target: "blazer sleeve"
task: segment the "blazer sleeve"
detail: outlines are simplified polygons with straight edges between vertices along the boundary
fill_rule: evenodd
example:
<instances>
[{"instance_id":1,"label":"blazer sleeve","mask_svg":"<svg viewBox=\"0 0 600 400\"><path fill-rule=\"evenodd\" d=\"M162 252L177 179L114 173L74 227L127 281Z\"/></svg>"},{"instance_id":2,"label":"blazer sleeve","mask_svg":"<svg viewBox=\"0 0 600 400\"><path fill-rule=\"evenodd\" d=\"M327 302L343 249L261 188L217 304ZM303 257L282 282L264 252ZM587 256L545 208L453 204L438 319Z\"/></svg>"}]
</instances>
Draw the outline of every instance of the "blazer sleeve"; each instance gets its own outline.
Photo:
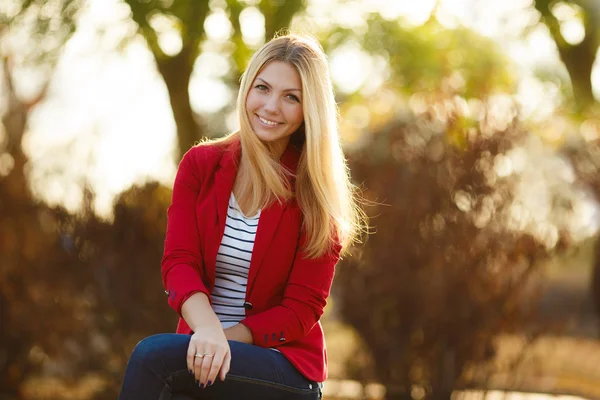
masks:
<instances>
[{"instance_id":1,"label":"blazer sleeve","mask_svg":"<svg viewBox=\"0 0 600 400\"><path fill-rule=\"evenodd\" d=\"M249 328L252 333L254 344L261 347L274 347L288 343L306 336L322 316L330 292L336 265L339 259L341 247L337 242L333 248L322 256L314 259L307 258L302 250L297 251L284 293L283 298L280 305L247 317L240 322ZM305 243L306 237L302 233L300 241L301 245Z\"/></svg>"},{"instance_id":2,"label":"blazer sleeve","mask_svg":"<svg viewBox=\"0 0 600 400\"><path fill-rule=\"evenodd\" d=\"M196 216L196 203L201 184L201 177L195 157L196 148L192 148L184 156L179 165L174 184L171 204L168 209L166 235L161 265L162 279L168 298L169 305L181 316L181 308L184 301L196 292L204 292L210 300L210 294L202 280L203 265Z\"/></svg>"}]
</instances>

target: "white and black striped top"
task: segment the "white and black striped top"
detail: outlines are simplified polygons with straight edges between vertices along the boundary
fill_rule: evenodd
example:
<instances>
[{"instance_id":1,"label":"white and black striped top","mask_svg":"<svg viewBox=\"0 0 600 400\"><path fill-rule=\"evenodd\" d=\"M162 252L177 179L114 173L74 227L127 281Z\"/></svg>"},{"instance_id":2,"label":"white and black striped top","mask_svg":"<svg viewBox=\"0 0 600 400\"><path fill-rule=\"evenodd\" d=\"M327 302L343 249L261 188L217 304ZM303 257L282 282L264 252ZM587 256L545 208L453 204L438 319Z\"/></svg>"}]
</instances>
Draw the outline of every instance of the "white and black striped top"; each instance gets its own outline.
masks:
<instances>
[{"instance_id":1,"label":"white and black striped top","mask_svg":"<svg viewBox=\"0 0 600 400\"><path fill-rule=\"evenodd\" d=\"M244 306L248 275L253 248L260 215L260 210L253 217L247 217L241 212L232 191L229 202L225 228L220 247L217 254L216 263L216 274L215 285L212 291L212 307L221 322L224 329L236 324L245 317L245 310Z\"/></svg>"}]
</instances>

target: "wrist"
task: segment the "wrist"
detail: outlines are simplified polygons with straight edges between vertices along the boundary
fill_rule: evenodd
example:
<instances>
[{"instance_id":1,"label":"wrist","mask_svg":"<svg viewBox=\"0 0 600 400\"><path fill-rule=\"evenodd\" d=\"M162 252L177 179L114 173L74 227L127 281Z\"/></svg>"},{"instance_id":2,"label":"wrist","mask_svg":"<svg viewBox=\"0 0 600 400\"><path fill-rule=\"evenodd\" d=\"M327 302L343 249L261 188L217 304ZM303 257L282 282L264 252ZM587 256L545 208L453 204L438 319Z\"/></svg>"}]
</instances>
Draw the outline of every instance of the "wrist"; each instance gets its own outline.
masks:
<instances>
[{"instance_id":1,"label":"wrist","mask_svg":"<svg viewBox=\"0 0 600 400\"><path fill-rule=\"evenodd\" d=\"M224 331L224 330L218 318L208 318L208 320L206 320L194 326L190 326L193 332L196 332L204 330L217 330Z\"/></svg>"},{"instance_id":2,"label":"wrist","mask_svg":"<svg viewBox=\"0 0 600 400\"><path fill-rule=\"evenodd\" d=\"M253 344L253 337L252 333L248 327L243 324L239 323L235 325L228 328L224 329L225 334L227 339L230 340L241 342L249 344Z\"/></svg>"}]
</instances>

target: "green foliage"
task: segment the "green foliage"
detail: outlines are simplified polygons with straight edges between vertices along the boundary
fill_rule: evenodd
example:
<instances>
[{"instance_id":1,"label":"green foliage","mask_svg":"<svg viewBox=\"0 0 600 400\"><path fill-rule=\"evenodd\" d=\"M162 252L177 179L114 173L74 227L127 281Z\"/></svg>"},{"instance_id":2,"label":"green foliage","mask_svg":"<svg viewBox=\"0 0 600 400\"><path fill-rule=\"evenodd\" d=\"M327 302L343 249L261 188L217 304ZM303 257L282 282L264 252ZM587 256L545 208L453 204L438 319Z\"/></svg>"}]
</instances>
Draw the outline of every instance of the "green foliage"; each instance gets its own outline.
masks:
<instances>
[{"instance_id":1,"label":"green foliage","mask_svg":"<svg viewBox=\"0 0 600 400\"><path fill-rule=\"evenodd\" d=\"M287 28L289 28L293 17L300 12L306 7L306 0L290 0L286 1L262 0L255 5L265 18L265 40L270 40L274 35ZM244 70L255 49L250 47L244 42L240 25L239 17L245 6L245 2L237 0L227 0L230 18L234 31L231 40L235 46L233 53L233 60L235 64L237 72L235 82L238 82L240 77Z\"/></svg>"},{"instance_id":2,"label":"green foliage","mask_svg":"<svg viewBox=\"0 0 600 400\"><path fill-rule=\"evenodd\" d=\"M60 0L49 2L45 0L8 0L12 4L6 7L7 13L0 13L0 38L4 35L21 35L29 41L27 45L18 46L22 63L30 67L36 67L40 64L50 63L51 65L55 64L64 44L76 29L76 19L83 0ZM30 45L34 42L38 45Z\"/></svg>"},{"instance_id":3,"label":"green foliage","mask_svg":"<svg viewBox=\"0 0 600 400\"><path fill-rule=\"evenodd\" d=\"M200 44L205 35L204 28L204 22L210 10L208 1L192 1L184 0L162 1L124 0L129 6L131 10L131 17L138 25L140 34L146 39L149 47L157 60L160 61L169 58L160 47L158 41L158 34L151 24L151 19L158 14L174 19L179 22L174 24L182 39L182 47L186 49L191 49L192 53L189 58L190 68L200 51Z\"/></svg>"},{"instance_id":4,"label":"green foliage","mask_svg":"<svg viewBox=\"0 0 600 400\"><path fill-rule=\"evenodd\" d=\"M326 43L328 49L333 49L347 42L356 42L370 55L383 57L389 64L390 75L387 81L391 87L401 93L408 94L419 92L446 92L449 79L455 93L468 98L485 98L497 92L513 92L516 84L514 74L506 57L492 40L483 37L465 28L446 29L433 19L418 27L409 28L394 20L387 20L376 14L372 14L366 20L366 27L357 32L349 29L334 28Z\"/></svg>"}]
</instances>

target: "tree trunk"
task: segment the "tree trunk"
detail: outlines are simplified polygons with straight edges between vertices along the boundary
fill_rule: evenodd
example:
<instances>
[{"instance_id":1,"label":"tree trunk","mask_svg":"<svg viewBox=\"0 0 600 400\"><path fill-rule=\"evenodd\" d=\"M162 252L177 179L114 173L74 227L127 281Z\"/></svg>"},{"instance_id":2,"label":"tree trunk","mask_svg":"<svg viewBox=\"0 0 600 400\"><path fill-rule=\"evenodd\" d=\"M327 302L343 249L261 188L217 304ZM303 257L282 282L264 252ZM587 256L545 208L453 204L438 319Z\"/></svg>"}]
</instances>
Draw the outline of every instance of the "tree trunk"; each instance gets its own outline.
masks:
<instances>
[{"instance_id":1,"label":"tree trunk","mask_svg":"<svg viewBox=\"0 0 600 400\"><path fill-rule=\"evenodd\" d=\"M600 240L597 240L595 246L594 263L593 272L593 276L591 284L591 289L593 301L596 313L599 323L598 328L598 332L600 332Z\"/></svg>"},{"instance_id":2,"label":"tree trunk","mask_svg":"<svg viewBox=\"0 0 600 400\"><path fill-rule=\"evenodd\" d=\"M166 84L169 95L170 103L177 129L177 146L175 158L176 156L177 163L191 147L203 137L203 130L200 123L198 122L190 104L189 85L195 57L195 53L191 47L184 48L177 56L160 60L157 60L158 69Z\"/></svg>"},{"instance_id":3,"label":"tree trunk","mask_svg":"<svg viewBox=\"0 0 600 400\"><path fill-rule=\"evenodd\" d=\"M536 9L541 13L543 23L548 27L549 31L557 46L561 60L564 64L568 72L571 81L575 103L578 111L583 111L595 103L595 99L593 95L591 77L592 68L595 61L597 51L600 44L600 34L597 25L599 19L598 10L592 6L593 2L578 2L584 12L584 18L585 38L581 43L573 45L567 42L562 35L560 27L560 23L551 11L551 4L553 3L548 0L536 0L534 4Z\"/></svg>"},{"instance_id":4,"label":"tree trunk","mask_svg":"<svg viewBox=\"0 0 600 400\"><path fill-rule=\"evenodd\" d=\"M578 45L559 48L560 56L569 74L573 90L574 99L578 110L584 110L591 105L595 103L595 99L593 93L591 78L592 72L598 46L597 39L588 33L585 39Z\"/></svg>"},{"instance_id":5,"label":"tree trunk","mask_svg":"<svg viewBox=\"0 0 600 400\"><path fill-rule=\"evenodd\" d=\"M403 387L399 387L398 385L394 384L385 385L385 400L413 400L411 394L410 390Z\"/></svg>"}]
</instances>

